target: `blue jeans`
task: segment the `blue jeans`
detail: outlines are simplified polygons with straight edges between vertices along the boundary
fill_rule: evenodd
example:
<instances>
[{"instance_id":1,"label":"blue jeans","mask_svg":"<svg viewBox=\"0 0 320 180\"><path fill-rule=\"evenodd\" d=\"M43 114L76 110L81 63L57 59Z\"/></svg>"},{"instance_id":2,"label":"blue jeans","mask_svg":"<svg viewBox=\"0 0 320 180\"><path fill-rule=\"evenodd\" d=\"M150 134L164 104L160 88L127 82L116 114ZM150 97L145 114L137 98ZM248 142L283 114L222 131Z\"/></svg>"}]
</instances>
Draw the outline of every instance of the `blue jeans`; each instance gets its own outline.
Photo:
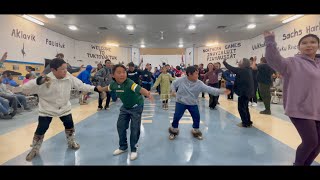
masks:
<instances>
[{"instance_id":1,"label":"blue jeans","mask_svg":"<svg viewBox=\"0 0 320 180\"><path fill-rule=\"evenodd\" d=\"M133 108L127 109L122 106L120 109L120 112L119 117L117 123L117 127L119 138L119 149L124 150L128 149L127 138L127 130L129 127L129 123L131 119L130 128L130 133L131 131L130 138L130 144L131 152L136 152L137 150L137 144L140 136L141 116L143 109L143 105L139 105L139 106Z\"/></svg>"},{"instance_id":2,"label":"blue jeans","mask_svg":"<svg viewBox=\"0 0 320 180\"><path fill-rule=\"evenodd\" d=\"M173 119L172 126L174 128L178 128L179 122L183 115L186 109L189 111L192 117L193 121L193 128L198 129L200 124L200 115L198 107L198 105L185 105L178 102L176 102L175 111Z\"/></svg>"},{"instance_id":3,"label":"blue jeans","mask_svg":"<svg viewBox=\"0 0 320 180\"><path fill-rule=\"evenodd\" d=\"M4 114L8 114L9 112L9 101L7 99L0 97L0 112Z\"/></svg>"}]
</instances>

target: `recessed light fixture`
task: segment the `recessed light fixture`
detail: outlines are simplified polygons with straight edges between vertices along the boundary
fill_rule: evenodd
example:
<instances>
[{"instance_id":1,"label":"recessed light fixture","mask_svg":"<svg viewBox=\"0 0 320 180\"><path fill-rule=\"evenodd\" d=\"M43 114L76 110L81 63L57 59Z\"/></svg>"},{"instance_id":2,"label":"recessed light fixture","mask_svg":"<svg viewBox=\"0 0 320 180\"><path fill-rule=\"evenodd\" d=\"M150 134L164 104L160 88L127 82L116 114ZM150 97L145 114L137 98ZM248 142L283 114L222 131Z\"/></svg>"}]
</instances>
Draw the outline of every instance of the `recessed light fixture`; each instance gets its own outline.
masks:
<instances>
[{"instance_id":1,"label":"recessed light fixture","mask_svg":"<svg viewBox=\"0 0 320 180\"><path fill-rule=\"evenodd\" d=\"M192 24L188 26L189 31L190 30L194 30L196 27L196 26Z\"/></svg>"},{"instance_id":2,"label":"recessed light fixture","mask_svg":"<svg viewBox=\"0 0 320 180\"><path fill-rule=\"evenodd\" d=\"M201 14L197 14L197 15L194 16L196 17L203 17L205 15Z\"/></svg>"},{"instance_id":3,"label":"recessed light fixture","mask_svg":"<svg viewBox=\"0 0 320 180\"><path fill-rule=\"evenodd\" d=\"M116 15L120 18L125 18L127 16L123 14L121 14Z\"/></svg>"},{"instance_id":4,"label":"recessed light fixture","mask_svg":"<svg viewBox=\"0 0 320 180\"><path fill-rule=\"evenodd\" d=\"M69 25L69 29L74 30L78 30L78 28L77 27L73 25Z\"/></svg>"},{"instance_id":5,"label":"recessed light fixture","mask_svg":"<svg viewBox=\"0 0 320 180\"><path fill-rule=\"evenodd\" d=\"M39 20L34 18L31 16L27 15L23 15L22 17L37 24L44 26L44 23L40 21Z\"/></svg>"},{"instance_id":6,"label":"recessed light fixture","mask_svg":"<svg viewBox=\"0 0 320 180\"><path fill-rule=\"evenodd\" d=\"M256 24L251 24L247 25L248 30L249 29L252 29L256 27Z\"/></svg>"},{"instance_id":7,"label":"recessed light fixture","mask_svg":"<svg viewBox=\"0 0 320 180\"><path fill-rule=\"evenodd\" d=\"M183 46L183 44L179 44L179 48L182 48Z\"/></svg>"},{"instance_id":8,"label":"recessed light fixture","mask_svg":"<svg viewBox=\"0 0 320 180\"><path fill-rule=\"evenodd\" d=\"M56 16L52 14L46 14L45 16L50 19L56 18Z\"/></svg>"},{"instance_id":9,"label":"recessed light fixture","mask_svg":"<svg viewBox=\"0 0 320 180\"><path fill-rule=\"evenodd\" d=\"M126 29L131 31L134 30L134 26L132 25L128 25L127 24Z\"/></svg>"},{"instance_id":10,"label":"recessed light fixture","mask_svg":"<svg viewBox=\"0 0 320 180\"><path fill-rule=\"evenodd\" d=\"M282 21L282 23L287 23L299 18L305 15L295 15L293 16L292 16Z\"/></svg>"},{"instance_id":11,"label":"recessed light fixture","mask_svg":"<svg viewBox=\"0 0 320 180\"><path fill-rule=\"evenodd\" d=\"M143 48L147 47L143 44L139 47Z\"/></svg>"}]
</instances>

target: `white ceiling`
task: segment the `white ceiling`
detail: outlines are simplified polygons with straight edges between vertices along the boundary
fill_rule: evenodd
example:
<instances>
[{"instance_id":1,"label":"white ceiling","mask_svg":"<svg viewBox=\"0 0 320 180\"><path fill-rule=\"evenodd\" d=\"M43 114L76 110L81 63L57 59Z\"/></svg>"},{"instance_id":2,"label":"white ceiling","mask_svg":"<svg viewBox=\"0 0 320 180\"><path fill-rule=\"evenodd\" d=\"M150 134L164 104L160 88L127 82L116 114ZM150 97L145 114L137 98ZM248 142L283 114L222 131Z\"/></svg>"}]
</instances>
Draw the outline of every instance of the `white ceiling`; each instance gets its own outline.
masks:
<instances>
[{"instance_id":1,"label":"white ceiling","mask_svg":"<svg viewBox=\"0 0 320 180\"><path fill-rule=\"evenodd\" d=\"M45 27L61 34L77 40L99 43L103 43L110 42L117 43L122 47L139 47L144 43L147 48L177 48L181 41L185 47L198 47L205 46L206 43L218 41L222 43L249 39L258 36L264 32L262 31L274 29L282 25L281 21L292 15L280 15L276 16L260 15L205 15L199 18L192 15L135 15L127 14L125 19L121 19L114 15L56 15L56 19L49 19L42 15L37 14L33 16L45 23ZM253 29L247 29L246 26L251 23L255 23L258 25ZM79 29L75 31L69 30L68 25L76 25ZM125 28L127 24L134 25L134 31L130 31ZM196 30L188 30L188 24L196 24ZM161 35L160 31L164 31L164 40L160 39ZM99 26L109 28L106 30L99 30ZM218 26L227 26L223 29L217 29Z\"/></svg>"}]
</instances>

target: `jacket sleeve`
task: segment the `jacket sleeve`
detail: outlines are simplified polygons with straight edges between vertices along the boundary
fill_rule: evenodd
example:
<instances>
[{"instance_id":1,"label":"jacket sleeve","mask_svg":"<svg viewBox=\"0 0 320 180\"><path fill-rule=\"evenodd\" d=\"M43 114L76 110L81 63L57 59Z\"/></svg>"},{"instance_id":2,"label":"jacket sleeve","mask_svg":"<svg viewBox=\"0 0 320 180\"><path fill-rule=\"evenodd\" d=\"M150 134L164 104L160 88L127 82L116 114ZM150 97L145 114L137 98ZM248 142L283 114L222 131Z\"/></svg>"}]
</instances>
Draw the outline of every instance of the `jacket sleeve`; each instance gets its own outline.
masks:
<instances>
[{"instance_id":1,"label":"jacket sleeve","mask_svg":"<svg viewBox=\"0 0 320 180\"><path fill-rule=\"evenodd\" d=\"M93 86L83 83L82 81L75 77L71 75L71 77L70 75L71 79L72 87L80 91L90 92L94 92L95 86Z\"/></svg>"},{"instance_id":2,"label":"jacket sleeve","mask_svg":"<svg viewBox=\"0 0 320 180\"><path fill-rule=\"evenodd\" d=\"M205 85L201 80L200 83L201 81L201 86L202 92L206 92L215 96L217 96L224 93L224 90L222 89L220 89L212 87Z\"/></svg>"},{"instance_id":3,"label":"jacket sleeve","mask_svg":"<svg viewBox=\"0 0 320 180\"><path fill-rule=\"evenodd\" d=\"M33 79L31 80L26 83L22 85L22 92L25 94L38 94L39 92L39 87L42 85L38 85L36 82L37 79Z\"/></svg>"},{"instance_id":4,"label":"jacket sleeve","mask_svg":"<svg viewBox=\"0 0 320 180\"><path fill-rule=\"evenodd\" d=\"M277 45L275 41L275 37L273 36L267 36L269 37L265 37L266 50L265 57L267 61L268 64L275 70L281 73L282 74L287 74L287 68L289 61L290 60L287 60L281 56L279 50L277 49Z\"/></svg>"},{"instance_id":5,"label":"jacket sleeve","mask_svg":"<svg viewBox=\"0 0 320 180\"><path fill-rule=\"evenodd\" d=\"M223 61L223 63L227 69L228 69L236 74L239 74L240 70L240 68L237 68L230 65L225 61Z\"/></svg>"}]
</instances>

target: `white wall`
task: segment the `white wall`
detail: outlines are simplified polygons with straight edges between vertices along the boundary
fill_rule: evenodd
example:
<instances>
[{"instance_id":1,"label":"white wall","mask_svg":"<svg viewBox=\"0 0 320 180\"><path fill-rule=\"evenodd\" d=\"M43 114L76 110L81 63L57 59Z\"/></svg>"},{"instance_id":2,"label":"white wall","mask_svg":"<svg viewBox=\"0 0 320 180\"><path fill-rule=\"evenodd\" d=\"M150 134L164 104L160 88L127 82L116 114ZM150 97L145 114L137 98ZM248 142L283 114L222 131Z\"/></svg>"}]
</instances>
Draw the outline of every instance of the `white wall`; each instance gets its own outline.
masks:
<instances>
[{"instance_id":1,"label":"white wall","mask_svg":"<svg viewBox=\"0 0 320 180\"><path fill-rule=\"evenodd\" d=\"M31 22L19 16L13 15L0 15L0 22L2 25L0 28L0 56L5 52L8 52L8 60L11 60L27 62L33 62L44 63L44 58L51 59L58 53L63 53L65 56L65 60L74 66L80 66L81 64L88 65L86 64L95 65L97 62L104 61L99 55L106 55L115 63L121 62L128 63L131 59L130 50L129 48L113 47L104 47L98 44L88 42L78 41L63 35L50 30L44 27ZM99 46L100 50L92 48L98 46ZM23 45L25 54L22 53Z\"/></svg>"},{"instance_id":2,"label":"white wall","mask_svg":"<svg viewBox=\"0 0 320 180\"><path fill-rule=\"evenodd\" d=\"M320 36L320 15L308 15L298 19L282 26L271 31L275 32L275 39L277 43L280 53L283 57L287 57L292 56L298 53L297 45L300 39L305 35L311 33ZM265 54L264 37L261 35L254 38L247 40L247 42L250 52L249 56L256 56L259 58Z\"/></svg>"},{"instance_id":3,"label":"white wall","mask_svg":"<svg viewBox=\"0 0 320 180\"><path fill-rule=\"evenodd\" d=\"M186 48L186 55L185 53L186 58L184 59L184 63L187 67L188 64L193 65L194 65L194 49L192 48Z\"/></svg>"},{"instance_id":4,"label":"white wall","mask_svg":"<svg viewBox=\"0 0 320 180\"><path fill-rule=\"evenodd\" d=\"M142 67L144 68L146 64L146 63L150 63L152 66L153 67L161 65L162 67L162 63L165 62L167 64L173 65L174 67L181 64L182 56L185 61L185 55L146 55L141 55L141 58L143 58L143 62Z\"/></svg>"},{"instance_id":5,"label":"white wall","mask_svg":"<svg viewBox=\"0 0 320 180\"><path fill-rule=\"evenodd\" d=\"M284 25L272 30L275 34L276 41L281 55L285 57L293 56L298 53L297 45L301 37L307 34L311 33L320 36L320 15L307 15L303 17ZM226 45L241 43L241 47L232 48L234 52L229 51L227 52L223 52L222 54L226 55L227 59L229 57L228 61L231 65L236 66L238 60L242 58L248 58L253 56L257 56L259 63L259 59L265 54L264 38L263 35L260 35L251 39L234 42L227 43L216 46L210 47L201 47L197 48L198 55L197 64L203 63L206 66L210 62L222 62L223 60L220 55L214 54L216 52L220 52L226 50Z\"/></svg>"},{"instance_id":6,"label":"white wall","mask_svg":"<svg viewBox=\"0 0 320 180\"><path fill-rule=\"evenodd\" d=\"M94 65L94 66L100 62L103 63L108 57L111 61L111 62L115 64L123 62L126 64L130 61L129 60L127 56L130 49L126 48L113 47L109 46L104 46L103 44L99 44L81 41L76 41L75 44L75 52L76 62L73 63L77 65L86 64Z\"/></svg>"},{"instance_id":7,"label":"white wall","mask_svg":"<svg viewBox=\"0 0 320 180\"><path fill-rule=\"evenodd\" d=\"M131 60L134 64L138 65L140 62L140 52L138 48L131 48Z\"/></svg>"}]
</instances>

